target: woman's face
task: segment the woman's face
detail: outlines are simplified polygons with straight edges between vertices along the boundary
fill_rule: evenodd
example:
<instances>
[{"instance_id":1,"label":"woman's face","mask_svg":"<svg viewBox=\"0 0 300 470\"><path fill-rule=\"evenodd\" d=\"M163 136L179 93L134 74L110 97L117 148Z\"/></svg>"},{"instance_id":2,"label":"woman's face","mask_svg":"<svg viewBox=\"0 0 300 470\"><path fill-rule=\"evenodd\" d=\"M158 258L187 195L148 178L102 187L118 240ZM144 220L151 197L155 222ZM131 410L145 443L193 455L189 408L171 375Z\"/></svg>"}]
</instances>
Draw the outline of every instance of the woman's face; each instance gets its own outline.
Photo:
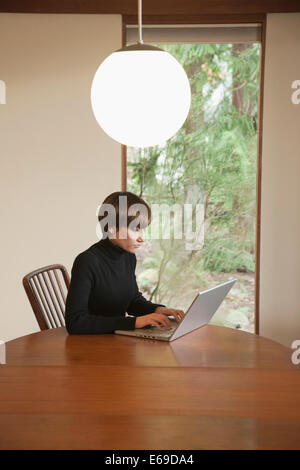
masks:
<instances>
[{"instance_id":1,"label":"woman's face","mask_svg":"<svg viewBox=\"0 0 300 470\"><path fill-rule=\"evenodd\" d=\"M119 246L125 250L130 252L135 253L137 249L141 246L144 241L144 229L139 229L138 227L133 230L126 227L121 227L119 231L116 232L115 238L111 238L110 241L115 244Z\"/></svg>"}]
</instances>

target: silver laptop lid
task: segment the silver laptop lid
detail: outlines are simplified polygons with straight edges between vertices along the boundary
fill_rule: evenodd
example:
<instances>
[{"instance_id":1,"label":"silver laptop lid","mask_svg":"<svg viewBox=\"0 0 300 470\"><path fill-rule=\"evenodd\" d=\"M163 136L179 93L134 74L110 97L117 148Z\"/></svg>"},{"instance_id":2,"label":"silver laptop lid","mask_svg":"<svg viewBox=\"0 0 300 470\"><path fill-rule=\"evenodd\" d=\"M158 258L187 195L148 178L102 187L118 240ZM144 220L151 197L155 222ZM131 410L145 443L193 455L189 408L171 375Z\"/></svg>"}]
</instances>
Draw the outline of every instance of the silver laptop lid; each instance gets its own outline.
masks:
<instances>
[{"instance_id":1,"label":"silver laptop lid","mask_svg":"<svg viewBox=\"0 0 300 470\"><path fill-rule=\"evenodd\" d=\"M234 279L197 294L194 300L185 315L185 316L176 329L170 338L170 342L183 335L188 333L208 323L236 281L238 279Z\"/></svg>"}]
</instances>

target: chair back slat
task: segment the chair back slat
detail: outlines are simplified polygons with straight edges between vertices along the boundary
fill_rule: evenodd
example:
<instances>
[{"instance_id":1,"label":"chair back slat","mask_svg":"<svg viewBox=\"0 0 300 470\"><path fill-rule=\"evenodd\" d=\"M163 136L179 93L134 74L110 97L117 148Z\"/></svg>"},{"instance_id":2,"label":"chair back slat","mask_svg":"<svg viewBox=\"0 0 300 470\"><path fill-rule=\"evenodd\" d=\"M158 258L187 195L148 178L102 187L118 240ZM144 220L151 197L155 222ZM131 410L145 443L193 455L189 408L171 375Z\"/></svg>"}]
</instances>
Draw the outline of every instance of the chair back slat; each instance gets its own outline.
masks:
<instances>
[{"instance_id":1,"label":"chair back slat","mask_svg":"<svg viewBox=\"0 0 300 470\"><path fill-rule=\"evenodd\" d=\"M40 274L38 274L33 277L33 280L37 288L39 295L39 297L43 305L44 309L44 314L46 314L52 325L52 327L59 327L58 323L57 322L46 292L45 288L44 288Z\"/></svg>"},{"instance_id":2,"label":"chair back slat","mask_svg":"<svg viewBox=\"0 0 300 470\"><path fill-rule=\"evenodd\" d=\"M49 272L45 272L41 274L43 275L44 282L47 287L48 292L51 298L52 306L54 307L54 311L53 311L51 306L51 309L52 316L57 320L54 321L59 323L58 324L64 323L64 318L60 316L60 311L59 302L55 295L55 293L53 290L52 284L49 284L49 282L46 276L47 273L49 279Z\"/></svg>"},{"instance_id":3,"label":"chair back slat","mask_svg":"<svg viewBox=\"0 0 300 470\"><path fill-rule=\"evenodd\" d=\"M62 288L62 285L60 281L56 270L54 269L53 271L61 294L64 304L65 306L66 300L66 296ZM64 279L64 280L66 284L70 284L70 279ZM68 276L68 274L66 271L65 273L61 272L64 276L64 274Z\"/></svg>"},{"instance_id":4,"label":"chair back slat","mask_svg":"<svg viewBox=\"0 0 300 470\"><path fill-rule=\"evenodd\" d=\"M47 322L48 325L50 321L50 326L47 326L51 328L55 327L55 325L51 316L49 313L47 306L43 297L43 295L39 284L39 280L37 276L33 276L31 280L30 279L30 283L33 288L33 292L35 293L37 301L40 307L42 315Z\"/></svg>"},{"instance_id":5,"label":"chair back slat","mask_svg":"<svg viewBox=\"0 0 300 470\"><path fill-rule=\"evenodd\" d=\"M49 278L54 295L58 302L58 307L56 304L56 308L57 314L61 322L64 323L65 300L64 296L62 296L63 291L62 290L62 286L60 285L60 281L55 272L54 270L55 278L59 287L60 293L58 292L55 284L55 280L53 279L53 275L51 271L47 271L47 274ZM55 301L54 297L52 297L53 301L54 304L56 302Z\"/></svg>"},{"instance_id":6,"label":"chair back slat","mask_svg":"<svg viewBox=\"0 0 300 470\"><path fill-rule=\"evenodd\" d=\"M70 283L70 277L65 267L59 264L55 264L38 269L24 276L23 281L23 285L41 330L65 326L65 307L67 291L68 291Z\"/></svg>"},{"instance_id":7,"label":"chair back slat","mask_svg":"<svg viewBox=\"0 0 300 470\"><path fill-rule=\"evenodd\" d=\"M42 273L38 275L40 279L44 281L44 283L41 282L41 284L48 308L53 319L57 328L60 326L60 322L57 317L57 305L54 299L53 300L53 295L50 288L48 281L45 276L45 272L42 272ZM50 301L49 296L50 294L51 299Z\"/></svg>"}]
</instances>

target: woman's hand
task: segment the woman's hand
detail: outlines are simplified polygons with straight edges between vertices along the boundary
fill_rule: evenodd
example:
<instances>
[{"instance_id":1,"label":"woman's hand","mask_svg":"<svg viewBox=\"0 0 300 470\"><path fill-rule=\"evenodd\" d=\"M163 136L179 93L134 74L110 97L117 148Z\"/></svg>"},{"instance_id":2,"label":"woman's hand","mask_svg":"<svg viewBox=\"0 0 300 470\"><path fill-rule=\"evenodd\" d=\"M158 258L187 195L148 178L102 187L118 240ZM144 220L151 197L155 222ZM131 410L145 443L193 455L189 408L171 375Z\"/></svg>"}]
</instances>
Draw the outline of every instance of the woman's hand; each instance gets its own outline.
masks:
<instances>
[{"instance_id":1,"label":"woman's hand","mask_svg":"<svg viewBox=\"0 0 300 470\"><path fill-rule=\"evenodd\" d=\"M170 329L171 325L171 321L164 315L159 313L152 313L142 316L136 317L135 328L142 328L145 326L149 325L153 325L157 326L161 331L162 329L161 325L163 325L166 329Z\"/></svg>"},{"instance_id":2,"label":"woman's hand","mask_svg":"<svg viewBox=\"0 0 300 470\"><path fill-rule=\"evenodd\" d=\"M175 309L163 307L160 306L155 309L155 313L164 314L162 315L170 316L174 316L177 322L179 323L183 318L185 314L182 310Z\"/></svg>"}]
</instances>

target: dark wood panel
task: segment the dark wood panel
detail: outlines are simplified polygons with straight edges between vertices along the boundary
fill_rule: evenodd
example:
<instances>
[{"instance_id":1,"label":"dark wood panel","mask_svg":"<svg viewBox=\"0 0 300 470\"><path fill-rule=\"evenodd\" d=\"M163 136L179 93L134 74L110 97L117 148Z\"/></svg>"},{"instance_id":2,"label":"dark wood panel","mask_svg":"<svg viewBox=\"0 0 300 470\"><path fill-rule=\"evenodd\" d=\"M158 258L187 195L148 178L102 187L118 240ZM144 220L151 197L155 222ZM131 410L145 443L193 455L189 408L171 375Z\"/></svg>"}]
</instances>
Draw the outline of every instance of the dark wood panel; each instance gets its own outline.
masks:
<instances>
[{"instance_id":1,"label":"dark wood panel","mask_svg":"<svg viewBox=\"0 0 300 470\"><path fill-rule=\"evenodd\" d=\"M261 23L265 21L266 17L266 13L243 13L237 14L233 13L223 14L214 14L199 13L191 15L187 14L175 15L165 15L161 14L153 15L143 15L142 20L142 24L212 24L249 23ZM136 15L123 15L123 21L125 24L138 24L138 19Z\"/></svg>"},{"instance_id":2,"label":"dark wood panel","mask_svg":"<svg viewBox=\"0 0 300 470\"><path fill-rule=\"evenodd\" d=\"M157 15L155 14L167 15L171 14L176 15L188 14L192 15L197 14L222 14L233 13L237 14L244 13L258 13L293 12L300 11L300 4L299 0L211 0L148 0L143 2L143 14L148 15ZM47 13L87 13L132 15L137 14L137 0L104 0L100 2L99 0L42 0L1 0L0 7L1 12Z\"/></svg>"}]
</instances>

